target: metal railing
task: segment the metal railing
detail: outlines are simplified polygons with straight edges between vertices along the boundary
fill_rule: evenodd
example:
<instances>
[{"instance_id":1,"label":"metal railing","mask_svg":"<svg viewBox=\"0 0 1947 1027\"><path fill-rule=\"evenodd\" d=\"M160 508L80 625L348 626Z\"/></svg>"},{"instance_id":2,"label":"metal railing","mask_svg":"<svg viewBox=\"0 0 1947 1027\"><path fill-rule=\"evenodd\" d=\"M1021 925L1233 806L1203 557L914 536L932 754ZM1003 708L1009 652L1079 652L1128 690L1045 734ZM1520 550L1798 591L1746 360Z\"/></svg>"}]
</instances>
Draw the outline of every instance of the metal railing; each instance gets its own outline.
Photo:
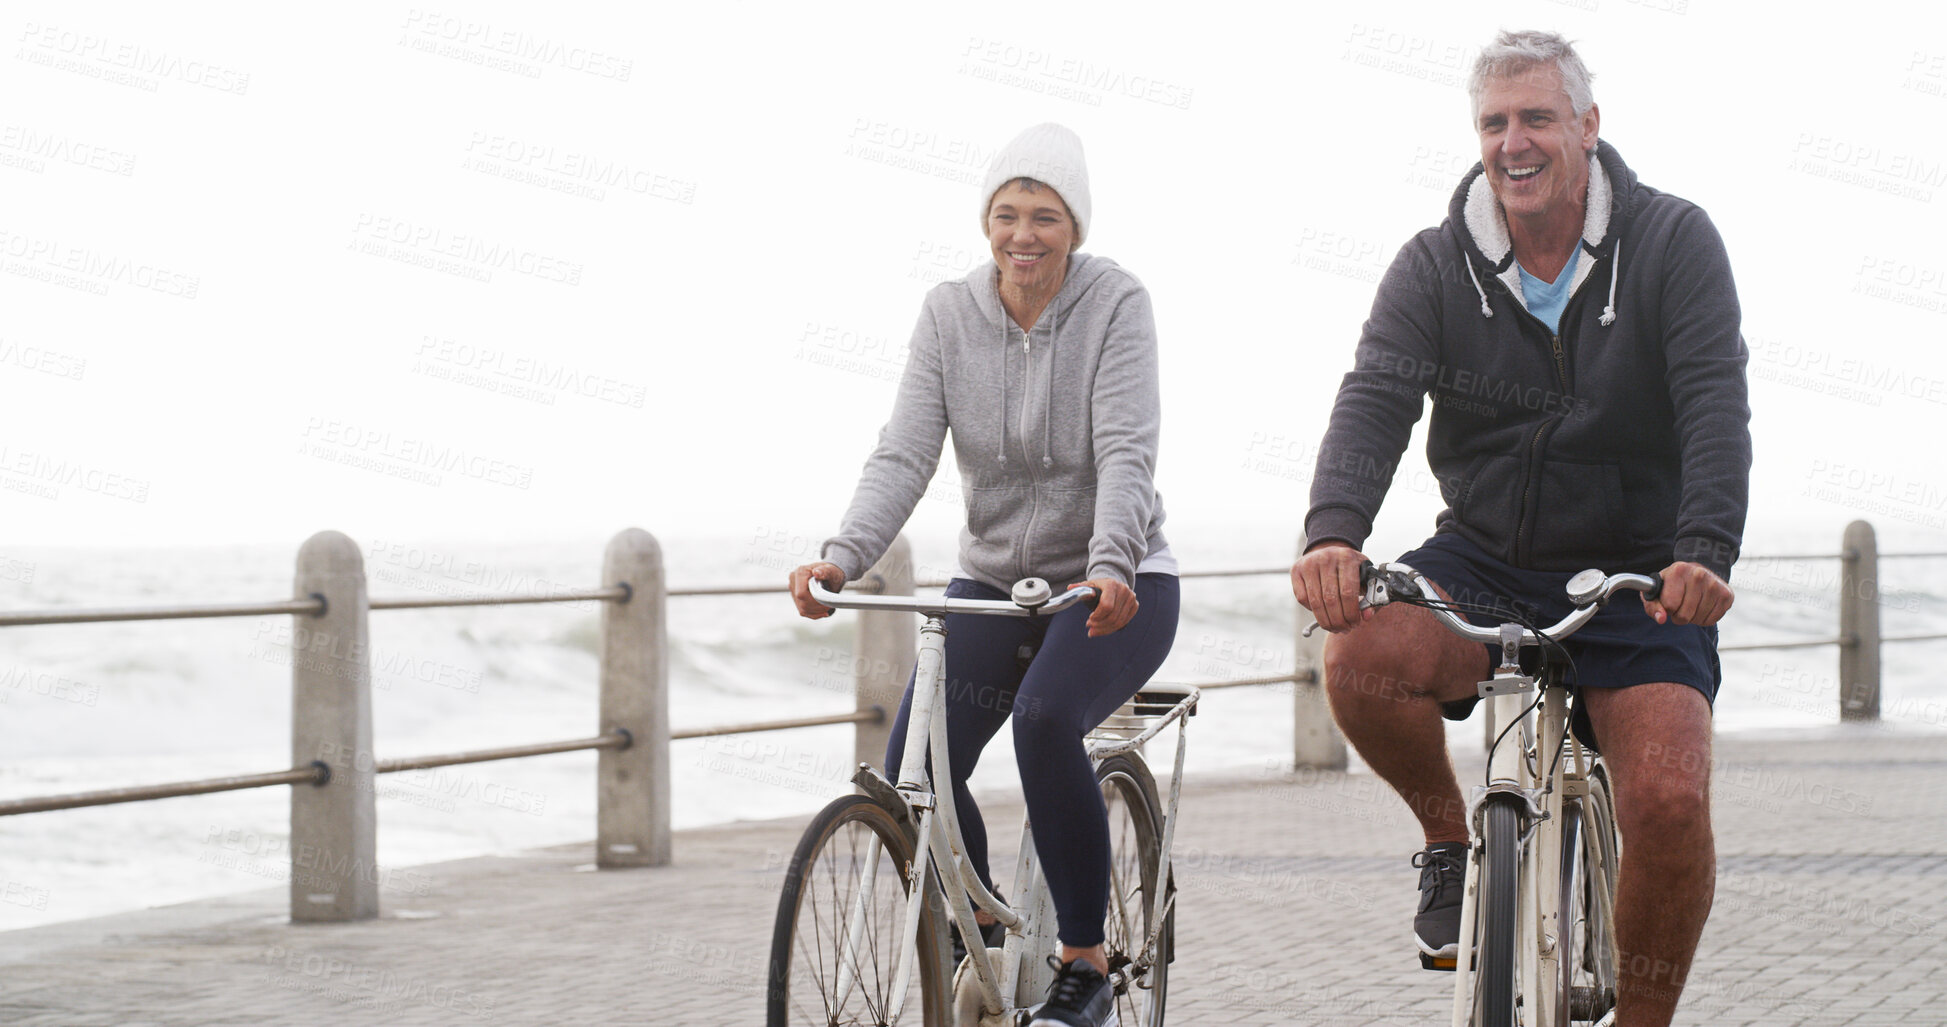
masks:
<instances>
[{"instance_id":1,"label":"metal railing","mask_svg":"<svg viewBox=\"0 0 1947 1027\"><path fill-rule=\"evenodd\" d=\"M368 919L378 914L375 775L575 751L597 750L597 865L605 868L669 862L668 741L663 567L658 543L644 531L631 528L615 536L605 552L602 587L542 594L380 599L367 597L363 556L354 540L338 532L319 532L299 549L293 598L276 602L0 612L0 627L274 615L293 615L292 767L285 770L0 801L1 816L283 785L292 787L290 909L294 922ZM404 758L378 759L372 746L370 611L587 601L603 603L599 733L591 737Z\"/></svg>"},{"instance_id":2,"label":"metal railing","mask_svg":"<svg viewBox=\"0 0 1947 1027\"><path fill-rule=\"evenodd\" d=\"M1746 562L1800 562L1834 559L1840 561L1837 635L1828 637L1720 644L1719 651L1743 651L1838 646L1839 717L1841 721L1877 721L1881 712L1881 646L1890 643L1947 639L1947 633L1923 633L1885 637L1880 628L1881 582L1880 560L1947 557L1947 552L1879 553L1875 529L1870 523L1859 519L1846 526L1839 553L1764 555L1745 557Z\"/></svg>"},{"instance_id":3,"label":"metal railing","mask_svg":"<svg viewBox=\"0 0 1947 1027\"><path fill-rule=\"evenodd\" d=\"M298 552L295 598L275 602L0 612L0 627L291 614L300 628L293 635L293 768L261 773L0 801L0 816L280 785L292 785L292 920L353 920L377 916L374 775L584 750L598 750L596 865L605 868L667 864L670 858L669 743L678 740L852 723L855 759L871 763L883 754L916 648L916 617L868 610L857 616L852 712L676 730L668 725L666 606L668 597L779 594L779 585L667 588L658 542L640 529L625 529L604 552L603 587L547 594L369 599L361 554L353 540L335 531L316 534ZM599 734L586 738L386 760L372 755L369 611L589 601L602 603ZM1839 632L1836 636L1721 645L1723 651L1839 646L1842 720L1878 719L1880 644L1947 638L1947 633L1883 637L1878 630L1879 559L1947 556L1930 552L1879 554L1870 523L1849 524L1842 553L1750 556L1748 562L1840 559ZM1307 639L1296 628L1306 620L1294 605L1293 672L1187 683L1206 690L1282 684L1293 685L1293 758L1296 766L1343 769L1347 755L1321 687L1323 632ZM910 547L903 535L854 588L887 595L946 585L944 580L915 581ZM1182 573L1186 579L1288 574L1284 566Z\"/></svg>"}]
</instances>

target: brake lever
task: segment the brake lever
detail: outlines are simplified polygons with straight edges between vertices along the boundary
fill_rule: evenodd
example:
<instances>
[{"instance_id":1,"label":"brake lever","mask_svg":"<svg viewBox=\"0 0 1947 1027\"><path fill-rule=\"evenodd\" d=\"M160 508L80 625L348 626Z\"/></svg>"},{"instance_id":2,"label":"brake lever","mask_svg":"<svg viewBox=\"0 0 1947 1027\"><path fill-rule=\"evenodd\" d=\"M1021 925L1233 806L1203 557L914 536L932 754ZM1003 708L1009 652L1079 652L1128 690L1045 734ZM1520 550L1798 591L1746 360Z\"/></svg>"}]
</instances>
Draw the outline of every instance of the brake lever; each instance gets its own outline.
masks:
<instances>
[{"instance_id":1,"label":"brake lever","mask_svg":"<svg viewBox=\"0 0 1947 1027\"><path fill-rule=\"evenodd\" d=\"M1364 561L1360 567L1362 594L1358 607L1362 610L1385 605L1392 601L1392 595L1384 575L1371 561ZM1315 620L1301 632L1301 637L1310 638L1320 624Z\"/></svg>"}]
</instances>

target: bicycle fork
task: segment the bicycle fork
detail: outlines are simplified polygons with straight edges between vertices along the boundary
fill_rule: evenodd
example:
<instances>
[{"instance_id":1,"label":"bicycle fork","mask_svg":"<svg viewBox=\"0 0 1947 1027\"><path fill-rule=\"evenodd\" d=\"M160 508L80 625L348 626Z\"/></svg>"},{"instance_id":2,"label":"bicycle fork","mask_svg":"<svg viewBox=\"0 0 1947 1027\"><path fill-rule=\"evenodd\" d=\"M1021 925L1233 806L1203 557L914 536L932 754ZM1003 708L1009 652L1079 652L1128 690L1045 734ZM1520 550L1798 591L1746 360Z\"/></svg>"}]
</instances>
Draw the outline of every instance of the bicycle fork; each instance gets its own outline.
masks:
<instances>
[{"instance_id":1,"label":"bicycle fork","mask_svg":"<svg viewBox=\"0 0 1947 1027\"><path fill-rule=\"evenodd\" d=\"M1557 684L1543 690L1540 739L1528 708L1537 682L1518 670L1518 627L1512 634L1503 628L1503 659L1492 680L1479 683L1493 730L1486 787L1477 787L1469 802L1468 817L1473 842L1465 868L1451 1025L1465 1027L1473 1020L1475 1002L1476 932L1480 918L1480 882L1485 849L1483 812L1488 803L1512 804L1518 815L1516 949L1522 985L1520 992L1530 1023L1553 1026L1558 1002L1550 982L1558 980L1563 936L1557 890L1546 885L1559 877L1560 852L1551 850L1552 832L1542 831L1542 845L1532 846L1533 835L1548 821L1559 823L1562 796L1542 781L1552 776L1551 759L1560 746L1565 725L1566 691ZM1540 765L1530 766L1530 752Z\"/></svg>"},{"instance_id":2,"label":"bicycle fork","mask_svg":"<svg viewBox=\"0 0 1947 1027\"><path fill-rule=\"evenodd\" d=\"M1531 818L1525 814L1532 804L1526 777L1525 747L1531 730L1523 715L1527 706L1522 692L1510 687L1511 682L1497 675L1501 690L1490 694L1486 703L1490 726L1504 728L1513 723L1518 736L1508 740L1505 733L1497 733L1490 755L1488 786L1476 788L1469 803L1468 816L1472 841L1465 866L1458 949L1454 969L1456 976L1451 1027L1466 1027L1474 1021L1477 924L1480 918L1480 889L1485 847L1482 811L1489 802L1511 802L1523 813L1524 835ZM1528 861L1522 861L1519 889L1526 893Z\"/></svg>"},{"instance_id":3,"label":"bicycle fork","mask_svg":"<svg viewBox=\"0 0 1947 1027\"><path fill-rule=\"evenodd\" d=\"M1552 754L1562 745L1566 724L1566 692L1556 685L1543 692L1540 746L1534 746L1533 721L1524 716L1528 705L1518 693L1494 696L1489 707L1495 725L1505 724L1508 717L1519 717L1518 736L1497 747L1490 765L1490 786L1477 789L1469 810L1474 842L1465 868L1452 1027L1468 1027L1474 1016L1474 973L1476 929L1481 917L1479 891L1485 845L1480 812L1490 800L1515 805L1521 827L1517 887L1520 900L1516 924L1524 1022L1552 1027L1560 1016L1558 988L1568 928L1563 922L1559 888L1550 885L1560 879L1562 855L1553 825L1560 824L1563 795L1550 785ZM1532 749L1540 763L1541 782L1529 771L1527 752Z\"/></svg>"}]
</instances>

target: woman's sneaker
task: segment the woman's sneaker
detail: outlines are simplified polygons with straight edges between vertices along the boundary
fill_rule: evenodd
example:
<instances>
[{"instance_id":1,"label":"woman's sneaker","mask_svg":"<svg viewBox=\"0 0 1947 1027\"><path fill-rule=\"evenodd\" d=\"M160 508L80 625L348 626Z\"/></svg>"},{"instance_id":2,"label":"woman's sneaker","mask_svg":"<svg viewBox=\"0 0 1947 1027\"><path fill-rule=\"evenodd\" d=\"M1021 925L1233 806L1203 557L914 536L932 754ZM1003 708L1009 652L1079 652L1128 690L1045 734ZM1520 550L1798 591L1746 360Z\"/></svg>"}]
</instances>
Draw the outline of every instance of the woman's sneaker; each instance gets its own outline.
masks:
<instances>
[{"instance_id":1,"label":"woman's sneaker","mask_svg":"<svg viewBox=\"0 0 1947 1027\"><path fill-rule=\"evenodd\" d=\"M1057 957L1050 956L1047 961L1057 972L1049 990L1048 997L1036 1010L1029 1027L1118 1027L1113 989L1105 976L1086 960L1077 959L1063 965Z\"/></svg>"},{"instance_id":2,"label":"woman's sneaker","mask_svg":"<svg viewBox=\"0 0 1947 1027\"><path fill-rule=\"evenodd\" d=\"M1459 926L1465 870L1469 845L1465 842L1433 843L1413 857L1413 865L1421 870L1419 882L1420 901L1413 929L1424 969L1453 970L1457 961Z\"/></svg>"}]
</instances>

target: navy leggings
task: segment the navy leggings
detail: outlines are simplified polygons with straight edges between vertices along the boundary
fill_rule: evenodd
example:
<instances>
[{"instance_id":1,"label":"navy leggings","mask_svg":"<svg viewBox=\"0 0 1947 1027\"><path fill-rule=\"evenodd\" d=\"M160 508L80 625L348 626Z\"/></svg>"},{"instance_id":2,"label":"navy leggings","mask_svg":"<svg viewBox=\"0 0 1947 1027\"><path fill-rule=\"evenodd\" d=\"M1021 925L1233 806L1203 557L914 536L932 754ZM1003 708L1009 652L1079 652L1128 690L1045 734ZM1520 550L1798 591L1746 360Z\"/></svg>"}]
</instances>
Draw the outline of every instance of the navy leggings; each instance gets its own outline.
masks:
<instances>
[{"instance_id":1,"label":"navy leggings","mask_svg":"<svg viewBox=\"0 0 1947 1027\"><path fill-rule=\"evenodd\" d=\"M1083 736L1135 693L1162 663L1172 645L1178 621L1179 585L1175 575L1147 573L1135 576L1139 612L1120 631L1092 640L1086 635L1087 606L1070 607L1050 618L1019 618L955 613L946 616L945 697L952 792L970 863L991 890L987 836L980 813L966 784L986 744L1013 713L1014 744L1036 850L1057 912L1058 939L1080 949L1101 944L1109 890L1110 842L1106 811ZM892 731L886 762L888 776L896 779L903 754L913 690L910 682ZM945 594L953 598L1007 599L1007 593L972 580L955 578Z\"/></svg>"}]
</instances>

